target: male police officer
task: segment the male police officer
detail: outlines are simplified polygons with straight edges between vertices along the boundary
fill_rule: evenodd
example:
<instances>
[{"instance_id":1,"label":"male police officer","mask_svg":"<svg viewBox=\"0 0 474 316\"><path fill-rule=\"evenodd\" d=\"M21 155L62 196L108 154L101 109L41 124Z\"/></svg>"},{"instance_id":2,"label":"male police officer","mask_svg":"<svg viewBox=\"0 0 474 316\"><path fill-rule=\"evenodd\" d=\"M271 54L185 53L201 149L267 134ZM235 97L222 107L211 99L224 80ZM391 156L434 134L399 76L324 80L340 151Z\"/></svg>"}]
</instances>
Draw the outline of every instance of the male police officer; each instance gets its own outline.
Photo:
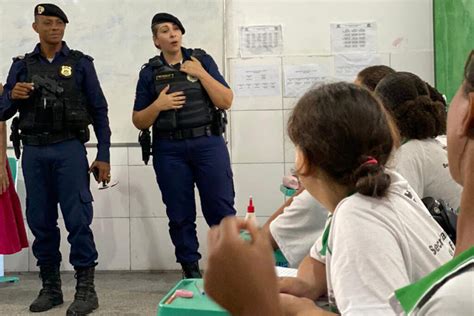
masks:
<instances>
[{"instance_id":1,"label":"male police officer","mask_svg":"<svg viewBox=\"0 0 474 316\"><path fill-rule=\"evenodd\" d=\"M179 19L169 13L157 13L152 20L151 26L155 46L161 50L161 55L153 58L141 70L137 88L133 116L133 122L138 129L147 129L153 125L153 163L163 200L166 205L169 219L169 229L178 262L182 265L184 278L201 278L198 263L200 257L196 232L196 211L194 191L194 183L199 191L204 217L210 226L219 224L222 218L229 215L235 215L233 182L229 154L222 135L223 128L221 112L215 108L227 109L231 106L233 95L211 56L199 49L188 49L181 47L181 40L185 30Z\"/></svg>"},{"instance_id":2,"label":"male police officer","mask_svg":"<svg viewBox=\"0 0 474 316\"><path fill-rule=\"evenodd\" d=\"M63 303L59 270L61 255L59 251L60 233L57 224L58 212L57 205L59 201L71 245L70 262L75 268L77 281L75 298L66 315L86 315L98 307L98 301L94 286L94 272L98 256L90 227L92 220L92 197L89 187L89 168L84 144L89 138L88 124L92 123L98 140L98 154L90 169L94 171L99 182L107 182L110 178L109 154L110 134L107 104L99 83L91 58L78 51L71 50L62 39L68 18L60 8L52 4L38 4L34 10L35 20L32 26L39 36L40 41L33 51L21 58L14 59L4 90L1 119L7 119L19 111L19 126L24 147L22 165L26 188L27 202L27 221L35 238L32 248L39 267L43 286L37 298L30 306L30 311L35 312L45 311Z\"/></svg>"}]
</instances>

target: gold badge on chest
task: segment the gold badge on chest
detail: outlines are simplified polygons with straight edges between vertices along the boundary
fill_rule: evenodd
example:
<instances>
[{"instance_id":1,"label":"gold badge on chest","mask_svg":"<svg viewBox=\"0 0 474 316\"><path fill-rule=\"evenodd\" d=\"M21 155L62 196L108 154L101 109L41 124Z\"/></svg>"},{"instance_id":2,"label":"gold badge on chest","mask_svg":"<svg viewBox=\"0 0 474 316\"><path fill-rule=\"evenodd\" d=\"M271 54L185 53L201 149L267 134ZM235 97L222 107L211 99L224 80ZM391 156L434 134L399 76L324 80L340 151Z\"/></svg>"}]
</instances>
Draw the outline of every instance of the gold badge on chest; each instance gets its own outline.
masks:
<instances>
[{"instance_id":1,"label":"gold badge on chest","mask_svg":"<svg viewBox=\"0 0 474 316\"><path fill-rule=\"evenodd\" d=\"M187 76L187 80L191 82L193 82L193 83L198 81L198 78L197 78L193 76L188 74Z\"/></svg>"},{"instance_id":2,"label":"gold badge on chest","mask_svg":"<svg viewBox=\"0 0 474 316\"><path fill-rule=\"evenodd\" d=\"M70 78L72 76L73 70L71 66L67 65L62 65L60 69L60 75L65 78Z\"/></svg>"}]
</instances>

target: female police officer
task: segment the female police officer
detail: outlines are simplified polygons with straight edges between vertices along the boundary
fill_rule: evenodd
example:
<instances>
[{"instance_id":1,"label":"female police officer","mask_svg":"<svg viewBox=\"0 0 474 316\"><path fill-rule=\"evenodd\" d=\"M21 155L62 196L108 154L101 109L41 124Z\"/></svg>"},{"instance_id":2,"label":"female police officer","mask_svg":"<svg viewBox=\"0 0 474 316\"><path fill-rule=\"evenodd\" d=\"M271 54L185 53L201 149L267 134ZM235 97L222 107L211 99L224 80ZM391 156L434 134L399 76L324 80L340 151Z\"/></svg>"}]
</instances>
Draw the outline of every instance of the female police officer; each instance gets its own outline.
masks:
<instances>
[{"instance_id":1,"label":"female police officer","mask_svg":"<svg viewBox=\"0 0 474 316\"><path fill-rule=\"evenodd\" d=\"M151 27L155 46L161 50L161 54L153 58L142 68L137 85L133 116L133 124L140 129L147 129L153 125L153 164L169 220L169 230L178 262L182 265L184 278L201 278L198 263L200 257L196 232L196 213L194 189L196 183L200 195L204 217L210 226L219 224L222 218L229 215L235 215L233 182L229 156L222 134L222 126L215 120L220 114L216 108L227 110L231 106L233 94L219 71L212 57L200 49L188 49L181 47L182 36L186 31L177 17L167 13L157 13L152 20Z\"/></svg>"}]
</instances>

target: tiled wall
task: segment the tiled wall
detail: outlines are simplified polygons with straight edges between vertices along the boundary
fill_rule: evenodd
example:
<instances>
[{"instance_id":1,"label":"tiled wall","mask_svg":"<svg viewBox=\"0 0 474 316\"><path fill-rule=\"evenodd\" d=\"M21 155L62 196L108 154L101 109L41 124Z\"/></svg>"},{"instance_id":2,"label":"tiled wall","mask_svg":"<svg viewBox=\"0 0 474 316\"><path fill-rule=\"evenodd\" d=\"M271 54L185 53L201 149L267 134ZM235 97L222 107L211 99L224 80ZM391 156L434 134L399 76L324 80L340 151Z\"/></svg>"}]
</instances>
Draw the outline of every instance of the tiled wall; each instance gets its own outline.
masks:
<instances>
[{"instance_id":1,"label":"tiled wall","mask_svg":"<svg viewBox=\"0 0 474 316\"><path fill-rule=\"evenodd\" d=\"M120 182L116 187L99 191L95 183L90 184L94 198L94 218L92 226L99 255L99 264L97 268L101 270L161 270L176 269L180 267L175 263L174 248L168 233L168 222L152 166L143 165L140 149L136 147L112 147L111 152L112 177ZM283 174L283 164L233 164L236 195L242 198L236 200L239 206L239 215L244 215L248 195L253 194L260 222L263 223L271 212L284 201L277 188ZM25 249L16 254L5 256L5 271L37 271L36 261L30 249ZM205 268L207 224L202 216L198 193L197 197L198 227L198 237L201 243L200 250L203 256L202 264ZM61 252L63 256L62 270L72 270L72 266L68 263L69 247L67 240L67 232L60 214L59 224L61 235ZM18 181L18 190L24 211L25 192L22 171L20 167ZM89 162L93 160L96 150L88 147ZM28 229L28 237L31 246L33 240L32 233ZM10 149L7 155L14 156Z\"/></svg>"}]
</instances>

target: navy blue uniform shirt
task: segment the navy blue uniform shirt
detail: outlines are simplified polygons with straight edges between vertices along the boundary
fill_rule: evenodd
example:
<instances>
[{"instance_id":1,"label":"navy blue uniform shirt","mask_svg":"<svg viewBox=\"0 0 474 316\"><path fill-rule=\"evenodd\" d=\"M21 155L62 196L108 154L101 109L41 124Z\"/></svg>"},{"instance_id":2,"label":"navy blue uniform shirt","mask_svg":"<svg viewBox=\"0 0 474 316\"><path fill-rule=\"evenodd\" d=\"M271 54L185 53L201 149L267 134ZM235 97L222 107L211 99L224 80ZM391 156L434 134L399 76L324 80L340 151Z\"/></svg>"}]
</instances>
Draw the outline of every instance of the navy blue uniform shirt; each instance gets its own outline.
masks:
<instances>
[{"instance_id":1,"label":"navy blue uniform shirt","mask_svg":"<svg viewBox=\"0 0 474 316\"><path fill-rule=\"evenodd\" d=\"M106 162L110 162L110 138L111 134L108 117L108 105L102 90L91 58L83 57L76 63L75 78L77 86L81 88L87 99L88 105L93 121L93 126L98 142L98 151L96 160ZM11 92L17 82L25 82L27 77L27 70L25 61L22 59L16 59L13 63L10 69L2 98L2 102L0 102L0 120L7 120L16 114L22 100L11 100ZM52 62L54 64L60 64L65 61L70 51L66 43L64 41L61 50L57 52ZM40 56L39 60L43 63L50 63L47 59L40 54L40 44L37 44L32 54Z\"/></svg>"},{"instance_id":2,"label":"navy blue uniform shirt","mask_svg":"<svg viewBox=\"0 0 474 316\"><path fill-rule=\"evenodd\" d=\"M140 71L136 92L134 107L134 111L139 111L146 108L157 99L158 96L155 89L155 85L153 75L153 67L148 64ZM207 54L205 54L200 61L203 67L212 77L225 86L229 87L222 75L221 75L215 62L211 56ZM182 48L183 61L191 60L192 49ZM161 52L160 57L163 63L167 64L162 53Z\"/></svg>"}]
</instances>

